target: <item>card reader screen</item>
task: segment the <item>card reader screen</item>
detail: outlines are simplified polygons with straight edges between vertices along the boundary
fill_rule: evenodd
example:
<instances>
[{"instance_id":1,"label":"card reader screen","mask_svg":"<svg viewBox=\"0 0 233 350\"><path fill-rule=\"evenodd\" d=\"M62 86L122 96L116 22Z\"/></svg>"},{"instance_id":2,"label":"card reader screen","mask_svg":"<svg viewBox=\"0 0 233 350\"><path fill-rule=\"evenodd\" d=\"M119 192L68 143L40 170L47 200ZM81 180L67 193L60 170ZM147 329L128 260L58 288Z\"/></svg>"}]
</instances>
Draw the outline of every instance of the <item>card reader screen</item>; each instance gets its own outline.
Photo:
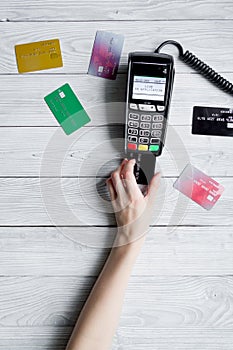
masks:
<instances>
[{"instance_id":1,"label":"card reader screen","mask_svg":"<svg viewBox=\"0 0 233 350\"><path fill-rule=\"evenodd\" d=\"M166 84L166 78L160 77L156 77L144 76L134 75L133 84L133 91L132 98L134 99L147 100L160 101L164 101L165 90Z\"/></svg>"}]
</instances>

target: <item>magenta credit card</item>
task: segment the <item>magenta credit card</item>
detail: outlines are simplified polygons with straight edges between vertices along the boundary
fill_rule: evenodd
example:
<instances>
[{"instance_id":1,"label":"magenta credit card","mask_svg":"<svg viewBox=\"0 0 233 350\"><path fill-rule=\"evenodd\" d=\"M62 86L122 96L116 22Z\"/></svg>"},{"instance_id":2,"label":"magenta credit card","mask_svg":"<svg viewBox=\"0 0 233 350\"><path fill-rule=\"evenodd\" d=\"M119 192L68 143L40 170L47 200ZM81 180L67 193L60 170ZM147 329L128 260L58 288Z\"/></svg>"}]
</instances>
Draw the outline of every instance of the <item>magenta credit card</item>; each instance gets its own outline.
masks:
<instances>
[{"instance_id":1,"label":"magenta credit card","mask_svg":"<svg viewBox=\"0 0 233 350\"><path fill-rule=\"evenodd\" d=\"M110 32L101 31L97 31L92 51L92 54L89 66L88 73L89 74L103 78L115 80L117 75L121 54L124 41L124 36L119 34L115 34Z\"/></svg>"},{"instance_id":2,"label":"magenta credit card","mask_svg":"<svg viewBox=\"0 0 233 350\"><path fill-rule=\"evenodd\" d=\"M175 188L195 202L200 205L205 209L209 210L213 207L220 197L224 191L224 187L207 175L190 164L185 167L185 168L178 179L174 184L174 188Z\"/></svg>"}]
</instances>

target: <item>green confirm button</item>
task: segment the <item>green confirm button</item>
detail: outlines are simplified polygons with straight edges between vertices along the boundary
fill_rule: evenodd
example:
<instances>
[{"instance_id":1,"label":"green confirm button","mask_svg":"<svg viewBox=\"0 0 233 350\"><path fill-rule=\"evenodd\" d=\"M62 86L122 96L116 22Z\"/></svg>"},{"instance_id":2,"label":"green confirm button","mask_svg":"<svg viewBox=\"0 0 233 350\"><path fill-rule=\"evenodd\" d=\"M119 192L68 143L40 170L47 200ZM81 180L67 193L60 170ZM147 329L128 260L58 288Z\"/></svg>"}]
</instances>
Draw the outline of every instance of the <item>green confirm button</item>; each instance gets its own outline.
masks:
<instances>
[{"instance_id":1,"label":"green confirm button","mask_svg":"<svg viewBox=\"0 0 233 350\"><path fill-rule=\"evenodd\" d=\"M149 151L154 152L158 151L159 149L159 145L151 145L150 144Z\"/></svg>"}]
</instances>

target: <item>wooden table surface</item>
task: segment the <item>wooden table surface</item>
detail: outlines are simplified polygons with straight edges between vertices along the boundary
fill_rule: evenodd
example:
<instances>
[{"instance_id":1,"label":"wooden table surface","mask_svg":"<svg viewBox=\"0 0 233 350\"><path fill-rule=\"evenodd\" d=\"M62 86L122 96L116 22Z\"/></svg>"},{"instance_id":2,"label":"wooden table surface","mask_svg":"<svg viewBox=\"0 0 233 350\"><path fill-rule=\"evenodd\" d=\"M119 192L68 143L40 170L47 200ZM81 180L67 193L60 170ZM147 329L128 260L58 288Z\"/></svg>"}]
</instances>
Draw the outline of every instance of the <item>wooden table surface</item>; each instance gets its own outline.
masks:
<instances>
[{"instance_id":1,"label":"wooden table surface","mask_svg":"<svg viewBox=\"0 0 233 350\"><path fill-rule=\"evenodd\" d=\"M0 350L60 350L64 349L80 310L109 252L109 246L115 232L115 222L103 181L117 165L122 155L123 145L122 137L124 116L125 69L128 51L153 50L162 40L175 39L233 82L233 1L175 0L165 1L115 0L109 1L37 0L1 0L0 5L0 266ZM193 105L233 107L232 97L219 90L176 58L176 74L166 146L157 164L162 173L162 180L151 231L135 267L128 287L120 323L112 345L114 350L233 350L233 227L232 213L233 201L233 147L231 138L191 135L192 109ZM62 132L42 98L66 82L72 86L91 117L92 122L69 138ZM213 177L226 188L223 196L211 211L206 211L180 194L172 186L180 172L189 162ZM97 30L105 30L123 34L125 39L119 72L116 82L86 75L94 38ZM13 45L53 38L60 38L64 68L20 75L17 71ZM177 49L169 48L165 50L177 57Z\"/></svg>"}]
</instances>

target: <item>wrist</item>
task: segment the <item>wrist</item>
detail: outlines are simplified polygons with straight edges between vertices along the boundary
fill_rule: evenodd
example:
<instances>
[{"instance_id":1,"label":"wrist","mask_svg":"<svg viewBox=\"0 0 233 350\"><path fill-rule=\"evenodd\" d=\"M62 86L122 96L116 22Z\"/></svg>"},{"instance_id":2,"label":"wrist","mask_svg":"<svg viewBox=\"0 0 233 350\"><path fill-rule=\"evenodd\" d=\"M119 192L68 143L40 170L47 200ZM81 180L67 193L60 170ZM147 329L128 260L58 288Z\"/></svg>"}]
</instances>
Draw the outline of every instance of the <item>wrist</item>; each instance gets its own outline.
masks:
<instances>
[{"instance_id":1,"label":"wrist","mask_svg":"<svg viewBox=\"0 0 233 350\"><path fill-rule=\"evenodd\" d=\"M144 243L145 239L145 235L142 236L136 239L130 241L130 240L123 236L125 235L121 233L123 232L118 232L115 239L112 250L112 253L121 256L129 256L133 257L138 255Z\"/></svg>"},{"instance_id":2,"label":"wrist","mask_svg":"<svg viewBox=\"0 0 233 350\"><path fill-rule=\"evenodd\" d=\"M145 237L148 230L146 227L146 229L139 226L133 225L135 226L129 225L125 225L123 226L118 226L117 231L116 238L115 236L114 246L128 246L129 250L132 247L142 244L145 240Z\"/></svg>"}]
</instances>

